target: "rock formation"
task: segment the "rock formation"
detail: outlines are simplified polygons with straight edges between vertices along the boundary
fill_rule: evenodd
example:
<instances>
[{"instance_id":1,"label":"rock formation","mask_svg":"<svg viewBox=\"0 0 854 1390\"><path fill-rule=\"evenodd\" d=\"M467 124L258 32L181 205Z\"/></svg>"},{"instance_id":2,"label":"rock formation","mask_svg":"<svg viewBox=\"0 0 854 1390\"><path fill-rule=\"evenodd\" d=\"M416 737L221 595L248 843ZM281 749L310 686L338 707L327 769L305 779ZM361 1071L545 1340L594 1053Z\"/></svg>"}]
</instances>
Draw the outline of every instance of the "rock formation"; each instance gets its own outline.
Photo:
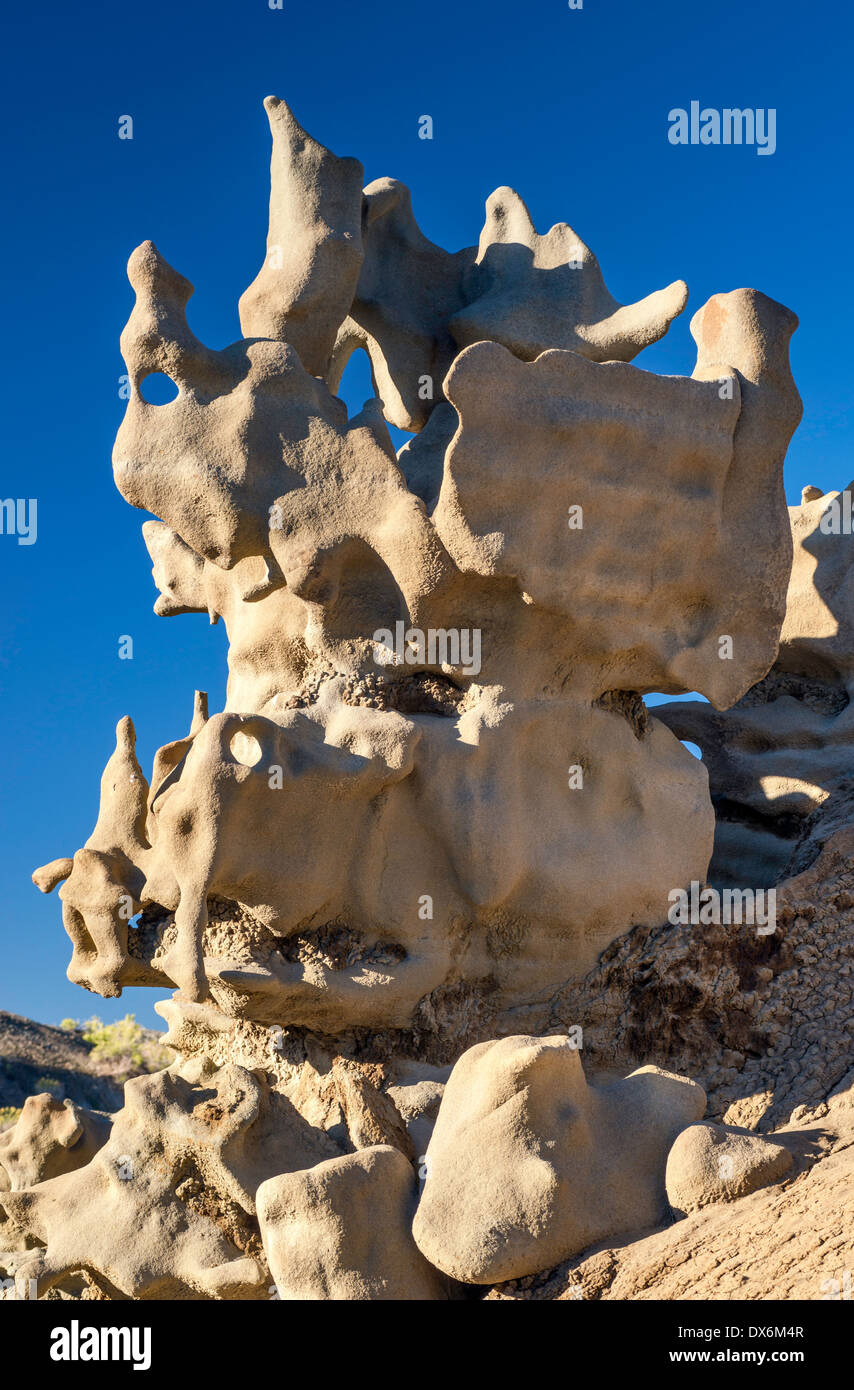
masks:
<instances>
[{"instance_id":1,"label":"rock formation","mask_svg":"<svg viewBox=\"0 0 854 1390\"><path fill-rule=\"evenodd\" d=\"M112 456L116 485L129 503L154 515L142 525L163 617L202 611L228 628L229 674L225 710L211 714L197 691L189 731L159 749L146 779L126 717L103 775L97 824L84 847L33 875L43 892L59 885L74 982L111 998L131 984L175 991L158 1005L178 1061L157 1075L132 1079L108 1133L80 1166L58 1157L70 1119L50 1113L32 1162L1 1196L4 1269L57 1297L437 1299L551 1268L592 1244L667 1222L668 1152L704 1115L705 1093L694 1081L633 1058L624 1026L611 1031L620 1076L585 1076L568 1029L627 1014L625 980L596 1000L596 974L662 929L673 890L706 878L716 824L705 767L642 701L646 692L703 693L719 715L751 696L777 658L792 556L781 466L801 409L787 361L795 315L753 289L714 295L690 321L698 355L691 376L657 377L631 359L663 334L688 297L681 280L629 306L611 297L594 254L565 223L540 236L518 194L502 188L489 198L479 246L450 253L420 233L405 186L386 178L362 187L362 165L334 155L305 134L283 101L267 99L273 143L269 231L263 267L240 301L241 340L220 351L204 346L186 324L191 284L146 241L128 262L136 304L120 340L132 391ZM336 393L350 354L368 352L376 395L352 418ZM166 372L179 391L167 406L147 402L145 380ZM396 454L386 422L413 435ZM789 646L807 650L791 609ZM23 1116L5 1149L23 1150Z\"/></svg>"},{"instance_id":2,"label":"rock formation","mask_svg":"<svg viewBox=\"0 0 854 1390\"><path fill-rule=\"evenodd\" d=\"M683 1215L713 1204L735 1200L782 1178L793 1166L793 1156L787 1148L764 1137L731 1127L697 1123L681 1131L668 1154L665 1178L668 1199L674 1212Z\"/></svg>"},{"instance_id":3,"label":"rock formation","mask_svg":"<svg viewBox=\"0 0 854 1390\"><path fill-rule=\"evenodd\" d=\"M786 358L795 316L754 290L715 296L692 320L698 360L692 377L658 377L628 364L685 304L681 281L635 306L616 305L590 252L564 224L539 238L515 193L493 194L479 250L449 255L423 242L400 185L358 187L359 164L334 157L303 133L283 103L268 99L274 150L266 264L240 304L245 340L215 352L191 335L184 310L193 287L144 242L128 263L137 302L121 340L133 392L114 449L114 477L125 498L161 519L144 524L163 616L201 610L225 621L230 641L227 708L209 719L200 699L188 735L159 750L149 783L136 762L128 719L103 778L99 821L84 850L41 871L46 889L64 875L65 922L75 946L71 978L108 995L131 983L174 984L188 1002L211 999L226 1016L324 1029L412 1027L447 990L465 988L502 1028L523 1009L529 1027L557 971L577 976L628 923L659 921L672 885L705 876L713 828L703 769L656 720L637 723L639 696L646 690L700 691L729 706L763 676L775 656L790 562L780 463L801 410ZM352 420L325 380L357 341L369 349L381 395ZM212 947L210 899L239 904L257 926ZM350 934L350 960L329 964L315 939L332 925ZM169 373L179 392L170 405L148 405L141 387L154 371ZM382 414L418 432L397 460ZM431 411L397 411L419 381ZM401 651L383 638L400 630Z\"/></svg>"},{"instance_id":4,"label":"rock formation","mask_svg":"<svg viewBox=\"0 0 854 1390\"><path fill-rule=\"evenodd\" d=\"M702 1089L689 1080L647 1067L600 1090L586 1084L578 1052L567 1037L507 1038L467 1050L452 1071L425 1157L425 1185L413 1228L417 1246L436 1267L464 1283L488 1284L529 1274L556 1263L606 1236L654 1225L664 1215L665 1193L662 1176L670 1147L681 1129L703 1115L706 1101Z\"/></svg>"},{"instance_id":5,"label":"rock formation","mask_svg":"<svg viewBox=\"0 0 854 1390\"><path fill-rule=\"evenodd\" d=\"M27 1097L16 1125L0 1136L0 1189L15 1190L33 1186L53 1177L86 1165L107 1141L111 1127L108 1116L80 1107L70 1100L60 1101L48 1092Z\"/></svg>"},{"instance_id":6,"label":"rock formation","mask_svg":"<svg viewBox=\"0 0 854 1390\"><path fill-rule=\"evenodd\" d=\"M291 1300L428 1301L449 1300L449 1282L416 1250L411 1229L415 1204L411 1165L396 1147L379 1145L327 1160L306 1171L284 1173L267 1180L258 1190L258 1213L268 1261L280 1298Z\"/></svg>"},{"instance_id":7,"label":"rock formation","mask_svg":"<svg viewBox=\"0 0 854 1390\"><path fill-rule=\"evenodd\" d=\"M667 922L652 929L635 928L609 947L587 977L557 991L552 1002L553 1020L583 1018L586 1065L607 1074L649 1064L689 1074L707 1091L710 1118L769 1133L808 1114L820 1122L831 1094L854 1084L851 1020L854 1003L854 825L835 830L814 865L781 884L777 891L775 932L764 936L739 923L677 925Z\"/></svg>"},{"instance_id":8,"label":"rock formation","mask_svg":"<svg viewBox=\"0 0 854 1390\"><path fill-rule=\"evenodd\" d=\"M709 1204L666 1227L626 1243L603 1242L551 1270L494 1288L486 1296L493 1301L706 1300L850 1300L854 1234L850 1217L851 1192L854 1181L854 1093L850 1087L831 1101L819 1130L813 1120L802 1120L777 1137L794 1157L788 1175L735 1201Z\"/></svg>"},{"instance_id":9,"label":"rock formation","mask_svg":"<svg viewBox=\"0 0 854 1390\"><path fill-rule=\"evenodd\" d=\"M822 493L817 487L805 487L801 505L789 508L794 556L778 655L769 673L729 709L719 711L697 701L658 706L655 714L680 736L699 745L709 770L710 790L717 815L714 853L708 874L714 883L769 886L807 867L816 859L830 827L837 828L850 818L845 802L850 799L854 769L854 556L852 549L852 484L839 492Z\"/></svg>"}]
</instances>

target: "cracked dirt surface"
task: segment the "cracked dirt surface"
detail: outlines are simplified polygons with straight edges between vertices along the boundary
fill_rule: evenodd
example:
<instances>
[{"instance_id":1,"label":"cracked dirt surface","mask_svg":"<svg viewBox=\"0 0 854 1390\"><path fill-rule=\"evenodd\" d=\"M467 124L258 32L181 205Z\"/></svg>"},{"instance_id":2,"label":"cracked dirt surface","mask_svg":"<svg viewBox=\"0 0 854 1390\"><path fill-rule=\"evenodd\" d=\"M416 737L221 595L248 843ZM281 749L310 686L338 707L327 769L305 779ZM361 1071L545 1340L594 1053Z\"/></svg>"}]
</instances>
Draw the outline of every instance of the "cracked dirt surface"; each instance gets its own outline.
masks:
<instances>
[{"instance_id":1,"label":"cracked dirt surface","mask_svg":"<svg viewBox=\"0 0 854 1390\"><path fill-rule=\"evenodd\" d=\"M813 865L777 887L777 931L763 937L751 925L664 926L636 929L609 947L586 979L559 992L552 1001L555 1027L583 1026L585 1063L593 1070L617 1070L650 1063L691 1076L703 1085L709 1097L707 1117L766 1132L792 1120L821 1119L826 1099L854 1069L851 1029L854 994L854 826L832 833Z\"/></svg>"}]
</instances>

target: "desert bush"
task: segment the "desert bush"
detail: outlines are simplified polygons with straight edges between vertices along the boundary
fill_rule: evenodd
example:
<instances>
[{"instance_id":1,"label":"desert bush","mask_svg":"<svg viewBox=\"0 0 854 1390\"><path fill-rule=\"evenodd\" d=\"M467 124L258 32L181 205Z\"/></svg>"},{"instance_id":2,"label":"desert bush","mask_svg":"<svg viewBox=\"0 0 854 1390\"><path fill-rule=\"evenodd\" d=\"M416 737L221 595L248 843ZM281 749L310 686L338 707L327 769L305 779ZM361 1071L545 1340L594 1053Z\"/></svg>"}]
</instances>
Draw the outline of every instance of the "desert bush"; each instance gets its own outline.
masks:
<instances>
[{"instance_id":1,"label":"desert bush","mask_svg":"<svg viewBox=\"0 0 854 1390\"><path fill-rule=\"evenodd\" d=\"M152 1035L137 1023L133 1014L128 1014L123 1018L110 1025L94 1015L81 1026L83 1039L92 1045L92 1058L96 1061L111 1061L125 1058L130 1066L152 1072L169 1065L173 1058L172 1051L156 1041L156 1035Z\"/></svg>"},{"instance_id":2,"label":"desert bush","mask_svg":"<svg viewBox=\"0 0 854 1390\"><path fill-rule=\"evenodd\" d=\"M63 1090L62 1083L58 1080L49 1076L40 1076L37 1080L35 1094L40 1094L46 1091L57 1097L61 1097Z\"/></svg>"}]
</instances>

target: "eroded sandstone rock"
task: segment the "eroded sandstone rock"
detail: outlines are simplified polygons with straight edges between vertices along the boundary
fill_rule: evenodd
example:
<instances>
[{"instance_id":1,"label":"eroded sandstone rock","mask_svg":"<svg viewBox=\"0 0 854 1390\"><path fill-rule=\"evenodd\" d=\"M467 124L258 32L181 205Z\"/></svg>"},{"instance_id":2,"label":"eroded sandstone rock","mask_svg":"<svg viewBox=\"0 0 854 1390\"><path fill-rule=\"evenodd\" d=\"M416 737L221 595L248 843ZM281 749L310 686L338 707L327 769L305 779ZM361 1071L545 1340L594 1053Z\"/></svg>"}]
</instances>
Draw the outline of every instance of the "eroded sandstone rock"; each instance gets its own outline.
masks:
<instances>
[{"instance_id":1,"label":"eroded sandstone rock","mask_svg":"<svg viewBox=\"0 0 854 1390\"><path fill-rule=\"evenodd\" d=\"M666 921L653 929L637 928L610 947L587 977L558 991L551 1001L551 1027L584 1018L585 1059L596 1070L627 1070L643 1062L691 1075L707 1089L710 1118L767 1133L790 1120L794 1112L810 1112L820 1119L829 1096L841 1087L854 1068L850 1023L854 1001L854 825L854 810L848 800L848 824L831 832L816 862L777 888L775 931L764 936L747 923L675 925Z\"/></svg>"},{"instance_id":2,"label":"eroded sandstone rock","mask_svg":"<svg viewBox=\"0 0 854 1390\"><path fill-rule=\"evenodd\" d=\"M448 1281L422 1257L411 1236L411 1222L415 1199L415 1176L411 1165L395 1146L380 1145L319 1164L309 1170L285 1174L268 1180L258 1189L257 1202L265 1250L280 1298L290 1300L405 1301L448 1300Z\"/></svg>"},{"instance_id":3,"label":"eroded sandstone rock","mask_svg":"<svg viewBox=\"0 0 854 1390\"><path fill-rule=\"evenodd\" d=\"M106 1142L110 1134L111 1122L108 1116L82 1107L67 1099L61 1101L47 1092L27 1097L16 1125L0 1136L0 1189L20 1190L86 1165Z\"/></svg>"},{"instance_id":4,"label":"eroded sandstone rock","mask_svg":"<svg viewBox=\"0 0 854 1390\"><path fill-rule=\"evenodd\" d=\"M815 1122L806 1120L780 1138L802 1152L790 1181L757 1190L734 1202L711 1204L666 1228L629 1243L605 1244L537 1277L489 1291L488 1300L578 1301L623 1300L841 1301L849 1297L854 1233L848 1214L854 1171L854 1089L850 1086L833 1100L821 1129L824 1150L817 1149Z\"/></svg>"},{"instance_id":5,"label":"eroded sandstone rock","mask_svg":"<svg viewBox=\"0 0 854 1390\"><path fill-rule=\"evenodd\" d=\"M675 1213L683 1215L717 1202L733 1201L782 1178L793 1166L793 1155L785 1148L767 1138L731 1127L706 1123L689 1126L679 1134L668 1156L665 1176L668 1199Z\"/></svg>"},{"instance_id":6,"label":"eroded sandstone rock","mask_svg":"<svg viewBox=\"0 0 854 1390\"><path fill-rule=\"evenodd\" d=\"M800 505L788 508L794 554L779 652L771 670L730 709L720 710L692 701L659 706L655 714L680 736L699 745L709 771L710 790L717 815L714 853L709 871L713 883L765 887L798 873L815 861L830 829L851 820L846 805L854 772L854 631L852 627L854 571L851 531L852 485L837 492L806 488Z\"/></svg>"},{"instance_id":7,"label":"eroded sandstone rock","mask_svg":"<svg viewBox=\"0 0 854 1390\"><path fill-rule=\"evenodd\" d=\"M22 1244L38 1246L13 1262L18 1276L37 1279L40 1296L52 1288L62 1289L84 1269L106 1295L134 1298L267 1298L266 1270L254 1215L256 1190L267 1176L320 1161L336 1152L336 1146L324 1133L311 1128L291 1105L238 1066L211 1073L209 1068L197 1069L191 1081L171 1069L127 1082L124 1109L115 1116L111 1136L87 1165L21 1190L0 1193L0 1204Z\"/></svg>"},{"instance_id":8,"label":"eroded sandstone rock","mask_svg":"<svg viewBox=\"0 0 854 1390\"><path fill-rule=\"evenodd\" d=\"M605 1237L658 1224L665 1211L664 1175L667 1153L680 1130L702 1116L706 1095L691 1081L648 1067L606 1087L594 1088L586 1082L578 1052L566 1037L511 1037L472 1048L457 1061L447 1084L425 1160L426 1179L412 1230L420 1250L438 1268L463 1283L488 1284L537 1272Z\"/></svg>"},{"instance_id":9,"label":"eroded sandstone rock","mask_svg":"<svg viewBox=\"0 0 854 1390\"><path fill-rule=\"evenodd\" d=\"M691 377L659 377L627 363L685 304L682 281L630 307L612 299L594 255L564 223L540 237L512 189L492 195L478 250L447 254L422 238L401 184L381 179L359 194L360 166L311 140L282 101L267 99L273 146L268 259L241 302L243 339L217 352L196 339L185 319L191 284L145 242L128 263L137 301L121 340L132 391L114 450L114 479L127 500L160 518L144 524L164 616L204 610L228 627L230 675L224 712L196 711L190 734L160 748L149 784L135 764L128 721L102 787L102 816L62 888L76 981L112 996L128 983L175 984L190 1001L212 999L226 1015L340 1032L351 1027L413 1029L442 993L462 986L488 999L493 1033L520 1017L536 1032L557 974L576 979L627 925L660 921L673 886L705 876L713 830L704 770L655 717L640 723L634 712L645 690L702 691L718 706L730 705L763 675L776 655L790 556L780 465L801 407L787 364L794 314L752 289L714 296L692 319L698 359ZM266 945L256 959L207 955L208 901L228 898L251 914ZM353 419L331 390L354 343L368 346L381 395ZM358 959L331 968L306 938L339 922L357 944ZM174 914L153 959L129 918ZM168 373L180 389L169 405L147 403L143 382L155 370ZM377 635L401 624L409 645L391 662ZM417 435L396 457L383 415ZM463 661L460 634L477 632L477 663ZM46 891L66 874L58 860L37 875Z\"/></svg>"},{"instance_id":10,"label":"eroded sandstone rock","mask_svg":"<svg viewBox=\"0 0 854 1390\"><path fill-rule=\"evenodd\" d=\"M757 684L776 657L791 555L780 469L801 408L787 362L795 315L752 289L713 296L691 321L698 354L691 376L661 377L628 364L685 306L683 281L627 307L612 299L595 256L565 223L539 236L519 195L502 188L490 198L479 246L450 254L422 237L403 184L383 178L361 191L362 166L317 144L276 97L265 102L274 139L267 257L240 303L241 340L215 351L191 333L185 311L193 286L146 241L127 267L137 299L121 340L131 391L113 454L115 483L129 503L154 515L143 526L163 617L203 611L228 629L229 675L225 709L211 713L197 691L189 730L160 747L146 779L125 718L103 776L98 821L85 847L33 875L43 892L59 884L75 982L111 998L129 984L176 991L159 1005L179 1060L165 1072L131 1082L109 1138L86 1165L1 1195L10 1250L0 1264L62 1296L153 1297L262 1298L340 1298L447 1298L447 1275L481 1285L548 1266L596 1240L657 1223L665 1209L664 1162L673 1138L703 1112L701 1087L649 1065L607 1085L588 1085L567 1038L532 1036L588 1019L566 1017L575 989L617 937L659 928L674 888L705 877L715 829L706 770L642 703L647 691L701 692L723 710ZM335 392L351 351L369 352L378 396L353 418ZM166 372L179 390L168 406L149 404L143 387L153 372ZM413 1241L410 1225L420 1161L433 1123ZM386 421L414 433L396 454ZM455 1063L450 1079L416 1069Z\"/></svg>"}]
</instances>

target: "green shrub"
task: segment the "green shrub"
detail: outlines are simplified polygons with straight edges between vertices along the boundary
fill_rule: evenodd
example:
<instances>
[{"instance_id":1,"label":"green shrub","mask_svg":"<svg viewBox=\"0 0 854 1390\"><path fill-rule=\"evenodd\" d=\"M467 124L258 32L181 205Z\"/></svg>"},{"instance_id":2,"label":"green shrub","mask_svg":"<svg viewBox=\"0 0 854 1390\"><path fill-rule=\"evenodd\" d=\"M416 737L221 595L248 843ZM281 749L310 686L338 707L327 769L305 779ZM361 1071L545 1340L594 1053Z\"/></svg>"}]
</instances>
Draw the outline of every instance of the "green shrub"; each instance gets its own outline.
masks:
<instances>
[{"instance_id":1,"label":"green shrub","mask_svg":"<svg viewBox=\"0 0 854 1390\"><path fill-rule=\"evenodd\" d=\"M134 1066L142 1067L143 1063L142 1043L144 1038L143 1029L136 1023L134 1014L127 1014L125 1018L112 1024L105 1024L96 1016L91 1017L83 1026L83 1039L93 1045L92 1055L94 1060L108 1060L126 1056Z\"/></svg>"},{"instance_id":2,"label":"green shrub","mask_svg":"<svg viewBox=\"0 0 854 1390\"><path fill-rule=\"evenodd\" d=\"M49 1092L55 1096L60 1097L63 1089L60 1081L48 1076L40 1076L36 1083L36 1090L33 1094L39 1094L45 1091Z\"/></svg>"},{"instance_id":3,"label":"green shrub","mask_svg":"<svg viewBox=\"0 0 854 1390\"><path fill-rule=\"evenodd\" d=\"M22 1112L21 1109L11 1106L4 1106L0 1108L0 1131L8 1128L15 1124Z\"/></svg>"},{"instance_id":4,"label":"green shrub","mask_svg":"<svg viewBox=\"0 0 854 1390\"><path fill-rule=\"evenodd\" d=\"M174 1059L172 1051L157 1041L157 1035L152 1035L137 1023L133 1014L127 1014L125 1018L111 1024L106 1024L95 1015L82 1025L82 1037L92 1045L92 1058L96 1061L108 1061L125 1058L130 1066L151 1072L169 1065Z\"/></svg>"}]
</instances>

